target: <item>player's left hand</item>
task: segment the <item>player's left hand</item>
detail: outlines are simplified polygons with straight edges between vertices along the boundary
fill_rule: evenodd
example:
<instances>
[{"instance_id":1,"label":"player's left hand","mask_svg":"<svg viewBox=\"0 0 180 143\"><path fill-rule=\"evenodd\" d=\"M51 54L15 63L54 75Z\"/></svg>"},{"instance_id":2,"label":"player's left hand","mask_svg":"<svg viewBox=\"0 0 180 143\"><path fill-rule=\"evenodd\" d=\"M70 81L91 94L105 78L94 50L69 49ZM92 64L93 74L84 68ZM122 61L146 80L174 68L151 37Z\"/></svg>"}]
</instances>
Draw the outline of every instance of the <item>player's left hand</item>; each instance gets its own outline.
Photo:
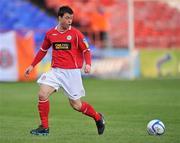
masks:
<instances>
[{"instance_id":1,"label":"player's left hand","mask_svg":"<svg viewBox=\"0 0 180 143\"><path fill-rule=\"evenodd\" d=\"M90 73L91 69L91 65L87 65L89 64L85 65L84 72L86 73Z\"/></svg>"}]
</instances>

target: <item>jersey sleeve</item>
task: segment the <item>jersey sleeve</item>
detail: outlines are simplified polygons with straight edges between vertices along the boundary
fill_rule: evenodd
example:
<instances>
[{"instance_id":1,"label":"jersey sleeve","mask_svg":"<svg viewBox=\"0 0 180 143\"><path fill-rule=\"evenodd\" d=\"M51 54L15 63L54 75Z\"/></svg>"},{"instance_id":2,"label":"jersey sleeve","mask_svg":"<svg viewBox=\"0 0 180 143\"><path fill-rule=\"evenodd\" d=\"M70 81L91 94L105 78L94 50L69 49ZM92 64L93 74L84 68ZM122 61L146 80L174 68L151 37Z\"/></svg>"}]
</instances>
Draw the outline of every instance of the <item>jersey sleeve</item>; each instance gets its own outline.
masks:
<instances>
[{"instance_id":1,"label":"jersey sleeve","mask_svg":"<svg viewBox=\"0 0 180 143\"><path fill-rule=\"evenodd\" d=\"M34 59L31 65L34 67L43 59L47 52L43 52L42 50L39 50Z\"/></svg>"},{"instance_id":2,"label":"jersey sleeve","mask_svg":"<svg viewBox=\"0 0 180 143\"><path fill-rule=\"evenodd\" d=\"M51 43L48 37L48 34L46 33L44 40L42 44L41 49L43 52L47 52L51 45Z\"/></svg>"},{"instance_id":3,"label":"jersey sleeve","mask_svg":"<svg viewBox=\"0 0 180 143\"><path fill-rule=\"evenodd\" d=\"M84 52L84 51L89 49L89 45L86 39L82 33L78 31L77 33L78 35L78 45L80 49Z\"/></svg>"},{"instance_id":4,"label":"jersey sleeve","mask_svg":"<svg viewBox=\"0 0 180 143\"><path fill-rule=\"evenodd\" d=\"M46 33L44 40L40 49L36 55L31 65L34 67L43 59L51 45L51 43L49 39L48 38L47 34Z\"/></svg>"},{"instance_id":5,"label":"jersey sleeve","mask_svg":"<svg viewBox=\"0 0 180 143\"><path fill-rule=\"evenodd\" d=\"M81 50L83 53L86 64L91 65L91 53L89 47L89 45L86 39L82 33L80 32L78 32L78 45Z\"/></svg>"}]
</instances>

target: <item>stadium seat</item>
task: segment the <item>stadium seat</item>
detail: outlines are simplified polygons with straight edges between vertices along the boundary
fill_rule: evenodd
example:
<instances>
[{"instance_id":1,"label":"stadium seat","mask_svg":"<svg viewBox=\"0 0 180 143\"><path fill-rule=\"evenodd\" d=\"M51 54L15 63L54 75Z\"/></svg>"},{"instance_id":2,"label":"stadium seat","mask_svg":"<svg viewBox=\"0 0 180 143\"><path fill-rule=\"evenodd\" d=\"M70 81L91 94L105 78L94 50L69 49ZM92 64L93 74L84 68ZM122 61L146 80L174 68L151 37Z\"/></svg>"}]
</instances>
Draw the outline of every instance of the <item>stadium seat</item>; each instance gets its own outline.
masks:
<instances>
[{"instance_id":1,"label":"stadium seat","mask_svg":"<svg viewBox=\"0 0 180 143\"><path fill-rule=\"evenodd\" d=\"M134 5L135 19L134 23L135 31L135 37L136 47L142 48L143 47L162 47L166 46L171 47L180 47L180 25L179 23L180 11L164 2L160 1L135 1ZM35 39L36 43L41 43L46 30L51 27L57 24L57 21L55 17L50 17L43 11L29 2L22 0L1 0L0 8L1 10L0 21L0 30L17 30L21 29L32 30L35 32ZM108 34L114 47L128 47L128 17L127 19L128 11L127 0L122 0L116 1L114 0L110 2L106 0L102 0L98 3L93 4L90 0L89 6L86 1L78 1L77 5L77 1L67 0L45 0L50 9L54 8L55 12L59 6L64 3L68 3L79 13L76 17L76 20L83 24L85 18L89 17L89 12L94 11L94 8L99 6L99 4L102 4L106 10L110 13L111 17L109 17L110 27L112 27L108 30ZM92 30L88 25L87 31ZM83 5L88 6L83 9ZM85 28L82 28L84 32Z\"/></svg>"},{"instance_id":2,"label":"stadium seat","mask_svg":"<svg viewBox=\"0 0 180 143\"><path fill-rule=\"evenodd\" d=\"M33 30L35 34L35 42L37 43L41 43L43 39L44 34L47 29L57 24L56 18L52 17L49 17L46 13L42 11L38 8L30 3L30 2L22 0L8 0L10 1L5 0L1 0L0 8L1 10L0 21L0 30L18 30L16 31L22 30L24 31Z\"/></svg>"}]
</instances>

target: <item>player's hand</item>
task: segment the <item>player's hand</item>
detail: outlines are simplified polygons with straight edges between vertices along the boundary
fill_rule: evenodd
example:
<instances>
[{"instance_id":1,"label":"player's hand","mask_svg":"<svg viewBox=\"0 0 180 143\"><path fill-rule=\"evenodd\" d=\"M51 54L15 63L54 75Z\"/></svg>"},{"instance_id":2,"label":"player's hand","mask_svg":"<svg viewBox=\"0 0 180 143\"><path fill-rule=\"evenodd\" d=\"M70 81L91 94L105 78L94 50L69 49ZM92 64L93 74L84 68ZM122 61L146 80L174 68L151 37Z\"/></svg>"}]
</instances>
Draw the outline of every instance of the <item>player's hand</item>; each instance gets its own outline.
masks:
<instances>
[{"instance_id":1,"label":"player's hand","mask_svg":"<svg viewBox=\"0 0 180 143\"><path fill-rule=\"evenodd\" d=\"M31 72L32 72L33 68L33 66L31 64L25 71L24 76L27 77L28 77Z\"/></svg>"},{"instance_id":2,"label":"player's hand","mask_svg":"<svg viewBox=\"0 0 180 143\"><path fill-rule=\"evenodd\" d=\"M90 73L91 69L91 65L87 65L89 64L85 65L84 72L86 73Z\"/></svg>"}]
</instances>

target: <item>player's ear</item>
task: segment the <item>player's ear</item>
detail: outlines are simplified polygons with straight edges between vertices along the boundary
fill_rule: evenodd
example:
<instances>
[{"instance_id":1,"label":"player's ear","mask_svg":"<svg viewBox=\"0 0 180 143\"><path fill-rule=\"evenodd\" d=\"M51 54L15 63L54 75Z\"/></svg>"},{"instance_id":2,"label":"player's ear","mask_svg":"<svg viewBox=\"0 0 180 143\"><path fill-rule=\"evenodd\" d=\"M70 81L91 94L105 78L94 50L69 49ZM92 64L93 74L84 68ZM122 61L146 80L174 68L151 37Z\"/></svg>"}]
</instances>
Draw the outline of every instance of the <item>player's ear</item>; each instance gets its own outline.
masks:
<instances>
[{"instance_id":1,"label":"player's ear","mask_svg":"<svg viewBox=\"0 0 180 143\"><path fill-rule=\"evenodd\" d=\"M63 17L64 16L58 16L58 20L60 21Z\"/></svg>"},{"instance_id":2,"label":"player's ear","mask_svg":"<svg viewBox=\"0 0 180 143\"><path fill-rule=\"evenodd\" d=\"M58 21L60 21L61 20L61 16L58 16Z\"/></svg>"}]
</instances>

